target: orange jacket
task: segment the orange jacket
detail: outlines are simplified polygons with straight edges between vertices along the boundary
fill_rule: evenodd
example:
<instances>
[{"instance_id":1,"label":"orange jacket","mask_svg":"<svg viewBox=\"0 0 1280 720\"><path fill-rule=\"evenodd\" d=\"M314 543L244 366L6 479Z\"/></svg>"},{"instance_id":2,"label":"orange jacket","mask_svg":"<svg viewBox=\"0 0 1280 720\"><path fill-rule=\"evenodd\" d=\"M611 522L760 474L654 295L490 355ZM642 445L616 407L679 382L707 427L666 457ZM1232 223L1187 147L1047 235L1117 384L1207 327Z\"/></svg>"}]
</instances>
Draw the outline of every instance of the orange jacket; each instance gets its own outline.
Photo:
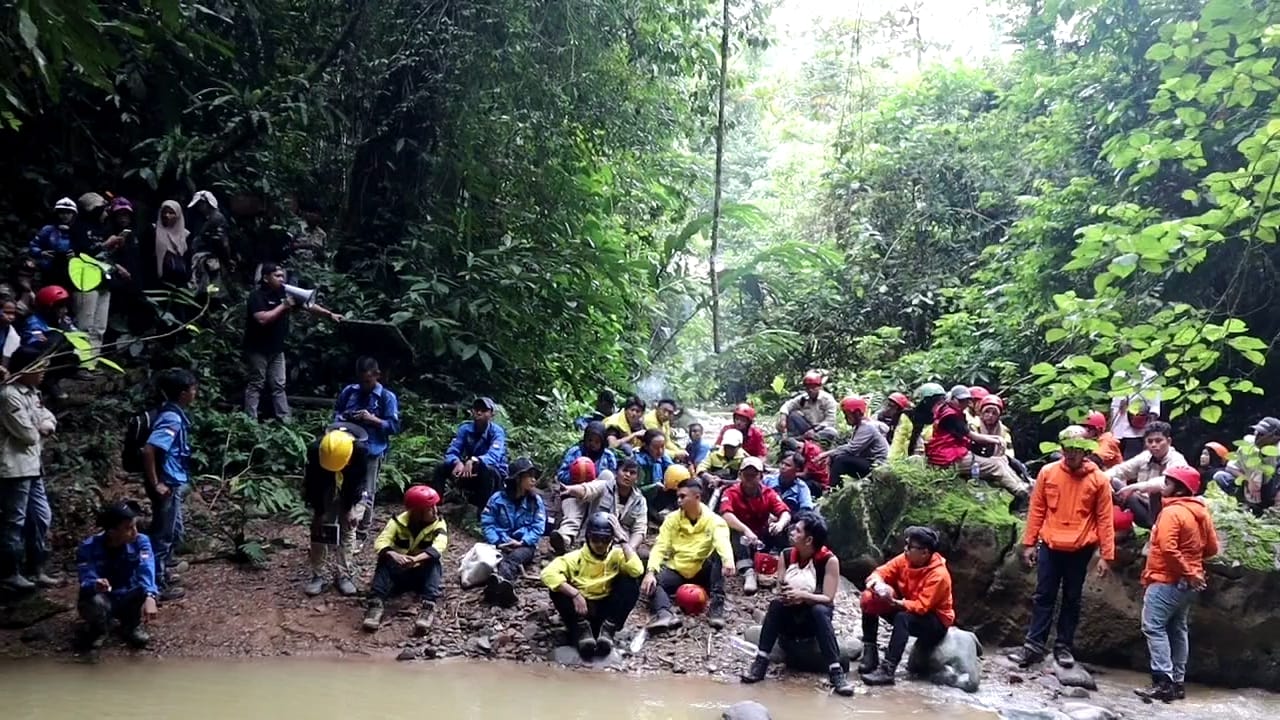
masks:
<instances>
[{"instance_id":1,"label":"orange jacket","mask_svg":"<svg viewBox=\"0 0 1280 720\"><path fill-rule=\"evenodd\" d=\"M934 552L930 564L920 568L914 568L909 565L905 554L900 554L875 570L873 574L894 589L904 601L903 608L910 613L922 615L935 611L945 626L949 627L954 624L955 616L953 605L951 576L942 555Z\"/></svg>"},{"instance_id":2,"label":"orange jacket","mask_svg":"<svg viewBox=\"0 0 1280 720\"><path fill-rule=\"evenodd\" d=\"M1200 497L1165 498L1150 537L1150 550L1141 578L1143 586L1155 583L1174 584L1185 578L1204 579L1204 560L1218 554L1219 547L1216 531L1207 507Z\"/></svg>"},{"instance_id":3,"label":"orange jacket","mask_svg":"<svg viewBox=\"0 0 1280 720\"><path fill-rule=\"evenodd\" d=\"M1123 457L1121 448L1119 443L1115 436L1110 432L1103 432L1097 440L1098 446L1094 454L1101 460L1102 469L1107 470L1123 462Z\"/></svg>"},{"instance_id":4,"label":"orange jacket","mask_svg":"<svg viewBox=\"0 0 1280 720\"><path fill-rule=\"evenodd\" d=\"M1098 544L1103 559L1110 561L1115 559L1115 533L1111 484L1108 478L1092 461L1086 460L1078 471L1073 473L1060 461L1048 464L1041 469L1033 490L1023 544L1030 547L1042 540L1049 549L1070 552Z\"/></svg>"}]
</instances>

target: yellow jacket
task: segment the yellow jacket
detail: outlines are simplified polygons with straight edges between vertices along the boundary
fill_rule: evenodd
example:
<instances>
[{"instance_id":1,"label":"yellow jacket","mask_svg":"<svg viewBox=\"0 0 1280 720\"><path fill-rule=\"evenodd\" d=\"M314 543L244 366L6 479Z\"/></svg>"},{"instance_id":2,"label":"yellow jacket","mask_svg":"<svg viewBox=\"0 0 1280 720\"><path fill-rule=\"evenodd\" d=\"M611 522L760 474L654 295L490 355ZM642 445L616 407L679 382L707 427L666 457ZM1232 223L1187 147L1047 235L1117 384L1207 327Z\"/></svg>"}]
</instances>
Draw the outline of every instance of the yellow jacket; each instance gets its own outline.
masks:
<instances>
[{"instance_id":1,"label":"yellow jacket","mask_svg":"<svg viewBox=\"0 0 1280 720\"><path fill-rule=\"evenodd\" d=\"M542 570L541 579L545 586L554 591L562 584L568 582L580 591L587 599L596 600L606 597L610 592L614 578L620 573L632 578L637 578L643 574L644 568L639 556L633 551L628 559L620 547L614 546L605 558L598 558L585 546L563 556L557 557Z\"/></svg>"},{"instance_id":2,"label":"yellow jacket","mask_svg":"<svg viewBox=\"0 0 1280 720\"><path fill-rule=\"evenodd\" d=\"M708 473L714 475L722 472L737 473L746 454L740 447L733 458L726 458L722 447L716 447L697 468L697 473Z\"/></svg>"},{"instance_id":3,"label":"yellow jacket","mask_svg":"<svg viewBox=\"0 0 1280 720\"><path fill-rule=\"evenodd\" d=\"M405 512L389 520L374 544L375 555L387 550L393 550L402 554L411 556L426 551L438 560L447 547L448 542L447 527L443 518L438 518L436 522L426 526L414 536L409 529L409 513Z\"/></svg>"},{"instance_id":4,"label":"yellow jacket","mask_svg":"<svg viewBox=\"0 0 1280 720\"><path fill-rule=\"evenodd\" d=\"M621 410L616 413L605 418L603 422L607 431L611 430L615 430L620 432L622 436L629 436L635 431L631 429L625 415L625 410ZM630 442L636 449L640 449L640 439L638 438Z\"/></svg>"},{"instance_id":5,"label":"yellow jacket","mask_svg":"<svg viewBox=\"0 0 1280 720\"><path fill-rule=\"evenodd\" d=\"M704 562L714 551L725 565L732 565L734 561L728 525L722 517L713 513L707 505L700 503L701 513L696 523L691 523L682 511L676 510L667 515L662 524L648 560L648 571L656 573L665 565L687 579L695 576L701 569Z\"/></svg>"},{"instance_id":6,"label":"yellow jacket","mask_svg":"<svg viewBox=\"0 0 1280 720\"><path fill-rule=\"evenodd\" d=\"M970 429L981 434L987 434L998 435L1004 440L1006 448L1006 456L1011 458L1014 457L1012 438L1010 429L1002 422L999 423L999 433L991 433L985 428L980 418L970 422Z\"/></svg>"},{"instance_id":7,"label":"yellow jacket","mask_svg":"<svg viewBox=\"0 0 1280 720\"><path fill-rule=\"evenodd\" d=\"M893 435L893 439L888 456L889 460L894 460L908 457L908 445L914 426L910 418L905 412L900 417Z\"/></svg>"}]
</instances>

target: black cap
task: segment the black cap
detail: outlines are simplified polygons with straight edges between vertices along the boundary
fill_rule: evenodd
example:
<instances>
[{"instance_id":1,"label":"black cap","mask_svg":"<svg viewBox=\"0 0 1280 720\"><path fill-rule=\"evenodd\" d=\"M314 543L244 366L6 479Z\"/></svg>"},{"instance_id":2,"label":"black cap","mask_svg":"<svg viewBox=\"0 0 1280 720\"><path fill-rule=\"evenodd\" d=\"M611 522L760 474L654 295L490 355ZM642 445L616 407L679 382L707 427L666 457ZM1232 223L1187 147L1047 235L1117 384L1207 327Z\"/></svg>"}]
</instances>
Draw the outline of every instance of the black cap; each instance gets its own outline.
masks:
<instances>
[{"instance_id":1,"label":"black cap","mask_svg":"<svg viewBox=\"0 0 1280 720\"><path fill-rule=\"evenodd\" d=\"M531 473L536 477L540 477L542 470L530 458L521 456L510 464L508 478L514 479L525 473Z\"/></svg>"},{"instance_id":2,"label":"black cap","mask_svg":"<svg viewBox=\"0 0 1280 720\"><path fill-rule=\"evenodd\" d=\"M103 507L99 512L96 519L99 527L105 530L110 530L127 521L134 520L140 513L141 507L134 501L119 501Z\"/></svg>"},{"instance_id":3,"label":"black cap","mask_svg":"<svg viewBox=\"0 0 1280 720\"><path fill-rule=\"evenodd\" d=\"M1269 416L1265 417L1253 426L1252 430L1255 435L1275 436L1280 435L1280 419Z\"/></svg>"},{"instance_id":4,"label":"black cap","mask_svg":"<svg viewBox=\"0 0 1280 720\"><path fill-rule=\"evenodd\" d=\"M493 399L486 396L480 396L475 398L472 404L472 410L479 410L496 411L496 404Z\"/></svg>"}]
</instances>

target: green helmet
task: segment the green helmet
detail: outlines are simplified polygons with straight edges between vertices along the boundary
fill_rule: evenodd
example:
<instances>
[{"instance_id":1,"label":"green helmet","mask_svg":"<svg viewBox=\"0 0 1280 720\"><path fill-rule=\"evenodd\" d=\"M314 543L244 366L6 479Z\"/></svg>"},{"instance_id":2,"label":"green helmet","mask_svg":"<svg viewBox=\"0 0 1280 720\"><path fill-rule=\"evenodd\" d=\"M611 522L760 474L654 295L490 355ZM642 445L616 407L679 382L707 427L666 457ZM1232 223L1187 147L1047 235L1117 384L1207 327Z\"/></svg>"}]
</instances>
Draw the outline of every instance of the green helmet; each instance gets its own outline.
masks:
<instances>
[{"instance_id":1,"label":"green helmet","mask_svg":"<svg viewBox=\"0 0 1280 720\"><path fill-rule=\"evenodd\" d=\"M1097 441L1091 438L1088 432L1084 427L1077 425L1072 425L1063 429L1059 435L1059 442L1062 448L1069 448L1083 450L1087 452L1091 452L1097 450Z\"/></svg>"},{"instance_id":2,"label":"green helmet","mask_svg":"<svg viewBox=\"0 0 1280 720\"><path fill-rule=\"evenodd\" d=\"M915 394L918 400L922 401L937 397L945 396L946 391L939 383L929 382L921 385L916 389Z\"/></svg>"}]
</instances>

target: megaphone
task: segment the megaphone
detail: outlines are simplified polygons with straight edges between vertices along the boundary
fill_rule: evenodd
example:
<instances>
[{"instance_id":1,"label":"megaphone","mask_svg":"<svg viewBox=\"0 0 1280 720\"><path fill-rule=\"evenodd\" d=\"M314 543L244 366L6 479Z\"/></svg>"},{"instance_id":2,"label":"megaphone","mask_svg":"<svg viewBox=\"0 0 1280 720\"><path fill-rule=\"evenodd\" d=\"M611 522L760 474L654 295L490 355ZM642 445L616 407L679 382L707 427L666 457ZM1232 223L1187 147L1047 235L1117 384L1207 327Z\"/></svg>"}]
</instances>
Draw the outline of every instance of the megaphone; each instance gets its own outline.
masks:
<instances>
[{"instance_id":1,"label":"megaphone","mask_svg":"<svg viewBox=\"0 0 1280 720\"><path fill-rule=\"evenodd\" d=\"M284 284L283 288L286 294L294 300L300 306L306 308L312 307L316 302L318 295L318 289L309 290L288 284Z\"/></svg>"}]
</instances>

